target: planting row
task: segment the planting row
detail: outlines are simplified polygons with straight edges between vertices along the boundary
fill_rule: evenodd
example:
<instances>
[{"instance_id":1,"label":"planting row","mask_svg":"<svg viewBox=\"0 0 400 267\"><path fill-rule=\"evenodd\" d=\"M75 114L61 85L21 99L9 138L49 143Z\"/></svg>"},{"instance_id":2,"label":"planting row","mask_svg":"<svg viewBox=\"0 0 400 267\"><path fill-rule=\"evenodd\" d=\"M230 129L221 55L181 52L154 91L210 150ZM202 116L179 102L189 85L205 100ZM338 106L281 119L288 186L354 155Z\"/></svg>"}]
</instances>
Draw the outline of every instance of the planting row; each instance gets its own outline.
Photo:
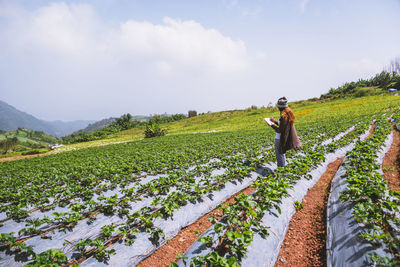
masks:
<instances>
[{"instance_id":1,"label":"planting row","mask_svg":"<svg viewBox=\"0 0 400 267\"><path fill-rule=\"evenodd\" d=\"M169 239L171 235L164 236L167 228L176 223L175 219L183 208L191 204L194 209L202 203L213 203L190 219L193 221L257 178L254 172L257 166L275 160L272 147L273 135L272 131L257 131L176 136L71 152L48 157L4 164L0 164L1 186L0 192L2 224L0 228L0 243L4 261L0 261L0 266L19 261L37 263L56 259L60 263L83 263L97 265L98 261L107 262L112 254L121 252L126 245L138 244L143 240L152 241L155 248ZM300 151L291 151L287 154L290 163L297 162L296 166L305 168L310 162L310 150L324 155L327 150L332 151L341 146L340 142L352 135L357 135L364 122L370 121L371 117L352 117L352 118L300 124L297 128L303 144ZM175 231L189 222L185 222L178 227L174 227ZM345 133L342 139L339 133Z\"/></svg>"},{"instance_id":2,"label":"planting row","mask_svg":"<svg viewBox=\"0 0 400 267\"><path fill-rule=\"evenodd\" d=\"M217 134L208 136L208 143L216 144L220 142L217 147L224 147L226 138L236 142L236 144L223 148L224 154L217 149L206 149L208 154L208 163L200 163L199 158L194 157L192 163L197 160L198 164L189 168L189 161L168 172L168 176L162 177L154 177L152 181L145 183L139 183L134 186L119 176L119 180L114 176L100 178L110 184L114 184L113 189L117 189L121 194L112 195L107 197L103 194L96 198L94 192L86 198L71 193L70 199L75 199L64 206L70 210L54 212L52 217L35 217L25 220L25 227L19 226L19 234L4 231L0 240L4 248L14 250L20 254L21 251L27 255L26 260L36 258L36 262L42 258L57 252L50 246L42 246L38 249L34 249L39 243L46 244L46 240L60 240L66 242L64 252L75 251L74 260L81 261L94 254L98 260L104 260L115 251L105 249L116 242L123 241L128 245L133 243L137 232L148 232L151 238L156 240L162 237L164 233L162 229L154 226L154 220L170 218L173 212L189 202L195 203L209 193L223 189L225 184L231 181L243 179L249 175L256 165L273 159L273 152L264 153L262 148L268 144L266 135L260 137L257 132L242 132L238 135L234 134ZM313 131L308 124L306 134L302 135L311 142L305 142L304 149L335 135L349 127L357 121L350 121L341 123L342 127L337 127L333 124L319 125ZM80 220L81 229L91 227L89 223L94 223L99 216L104 222L114 221L97 228L101 232L96 232L89 238L74 241L68 238L74 236L74 228ZM13 166L8 170L2 165L7 178L13 177L17 180L24 171ZM47 169L43 167L38 169L32 177L32 184L39 182L34 180ZM88 157L90 163L90 155L102 156L89 150L80 152L82 157ZM52 169L55 173L70 169L60 165L58 169ZM16 198L11 202L7 202L9 208L14 204L21 205ZM192 136L183 136L178 143L178 147L186 138L191 140ZM117 212L118 216L113 216L118 220L103 217ZM63 190L68 190L70 185L64 179ZM221 174L212 173L214 169L225 169ZM35 241L27 241L23 242L26 238L36 236ZM86 177L77 177L72 181L82 181ZM167 154L165 145L159 152ZM173 147L171 154L176 153L177 147ZM65 236L60 230L67 232L68 240ZM121 145L111 147L107 149L120 148ZM306 132L299 127L299 133ZM131 144L125 144L128 151ZM78 167L72 165L68 166L74 169ZM6 227L8 222L4 222L4 226L0 229ZM34 165L38 166L37 162L31 161ZM71 155L77 157L75 151ZM151 203L146 203L151 197ZM193 149L191 142L189 149ZM137 204L142 200L142 205ZM82 230L77 232L79 236ZM55 178L50 176L46 179ZM99 213L105 214L100 217ZM57 205L63 204L59 201ZM61 249L58 244L56 248ZM118 165L113 168L118 169ZM51 233L56 230L56 234Z\"/></svg>"},{"instance_id":3,"label":"planting row","mask_svg":"<svg viewBox=\"0 0 400 267\"><path fill-rule=\"evenodd\" d=\"M308 179L312 178L310 172L326 160L327 154L333 152L339 148L349 145L354 139L358 137L369 128L370 120L360 121L354 129L341 137L330 143L317 145L305 150L300 154L295 156L291 162L285 168L279 168L273 173L265 177L259 177L252 185L256 188L253 194L248 196L243 194L236 198L236 203L222 207L224 215L220 221L213 221L214 226L202 236L182 258L179 264L184 265L198 266L205 265L213 265L236 266L240 264L246 265L257 265L265 262L265 256L276 248L258 244L253 246L253 241L255 238L259 240L263 239L267 240L270 233L266 224L270 221L263 219L272 212L281 213L281 200L288 196L288 190L298 183L300 179ZM274 233L275 236L280 233Z\"/></svg>"},{"instance_id":4,"label":"planting row","mask_svg":"<svg viewBox=\"0 0 400 267\"><path fill-rule=\"evenodd\" d=\"M390 147L392 141L391 126L386 120L377 120L375 132L368 140L358 141L354 149L348 153L343 165L339 170L332 183L332 190L328 204L328 221L327 256L328 266L332 266L353 264L359 266L363 265L396 266L400 265L400 193L389 188L382 174L381 168L383 157Z\"/></svg>"}]
</instances>

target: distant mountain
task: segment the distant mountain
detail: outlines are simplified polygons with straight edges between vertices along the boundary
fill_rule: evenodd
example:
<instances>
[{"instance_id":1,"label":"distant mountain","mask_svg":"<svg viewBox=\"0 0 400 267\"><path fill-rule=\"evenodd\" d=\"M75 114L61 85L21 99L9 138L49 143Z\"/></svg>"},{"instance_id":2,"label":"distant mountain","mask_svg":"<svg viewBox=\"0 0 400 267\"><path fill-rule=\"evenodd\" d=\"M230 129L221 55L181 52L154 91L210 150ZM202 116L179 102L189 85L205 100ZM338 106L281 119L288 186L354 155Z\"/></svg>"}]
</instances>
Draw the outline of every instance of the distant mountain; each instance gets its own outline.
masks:
<instances>
[{"instance_id":1,"label":"distant mountain","mask_svg":"<svg viewBox=\"0 0 400 267\"><path fill-rule=\"evenodd\" d=\"M81 120L68 122L58 121L46 121L38 119L31 115L21 111L17 109L3 101L0 100L0 130L14 130L18 128L23 128L30 129L38 131L42 131L48 134L59 137L67 135L71 133L80 129L84 128L95 121L87 121Z\"/></svg>"},{"instance_id":2,"label":"distant mountain","mask_svg":"<svg viewBox=\"0 0 400 267\"><path fill-rule=\"evenodd\" d=\"M85 128L81 130L79 130L79 132L83 132L87 133L102 129L108 126L115 121L116 118L110 117L90 124Z\"/></svg>"},{"instance_id":3,"label":"distant mountain","mask_svg":"<svg viewBox=\"0 0 400 267\"><path fill-rule=\"evenodd\" d=\"M63 121L58 120L56 121L46 121L47 125L49 125L49 132L52 128L54 133L54 134L48 133L50 134L58 137L65 136L80 129L87 127L89 124L95 122L92 120L81 120L65 122Z\"/></svg>"}]
</instances>

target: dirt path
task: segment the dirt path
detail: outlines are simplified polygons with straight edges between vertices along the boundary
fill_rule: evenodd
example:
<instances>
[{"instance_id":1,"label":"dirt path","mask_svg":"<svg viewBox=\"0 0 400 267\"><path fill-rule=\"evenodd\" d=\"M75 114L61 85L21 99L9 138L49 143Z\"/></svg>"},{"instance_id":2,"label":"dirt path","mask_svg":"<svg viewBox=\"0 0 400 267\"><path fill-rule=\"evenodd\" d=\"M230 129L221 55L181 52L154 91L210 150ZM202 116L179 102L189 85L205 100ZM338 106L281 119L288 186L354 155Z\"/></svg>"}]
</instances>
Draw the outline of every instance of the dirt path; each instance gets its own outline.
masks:
<instances>
[{"instance_id":1,"label":"dirt path","mask_svg":"<svg viewBox=\"0 0 400 267\"><path fill-rule=\"evenodd\" d=\"M213 215L216 219L220 219L222 215L222 210L218 208L208 213L192 224L182 229L174 238L170 240L164 245L147 258L141 262L138 266L143 267L168 266L173 262L176 261L176 258L179 253L183 254L193 243L197 240L198 236L205 232L213 224L207 219ZM234 195L224 202L224 204L232 204L235 202L234 197L239 195L242 193L249 195L256 189L249 187L245 189Z\"/></svg>"},{"instance_id":2,"label":"dirt path","mask_svg":"<svg viewBox=\"0 0 400 267\"><path fill-rule=\"evenodd\" d=\"M331 182L344 159L343 157L331 162L316 184L311 188L303 199L303 208L295 214L292 218L275 266L326 266L326 205L329 195ZM369 131L368 135L364 140L370 138L374 132L376 125L373 124Z\"/></svg>"},{"instance_id":3,"label":"dirt path","mask_svg":"<svg viewBox=\"0 0 400 267\"><path fill-rule=\"evenodd\" d=\"M400 132L394 129L393 132L393 142L390 149L387 153L383 159L382 168L385 178L390 188L394 190L400 191Z\"/></svg>"},{"instance_id":4,"label":"dirt path","mask_svg":"<svg viewBox=\"0 0 400 267\"><path fill-rule=\"evenodd\" d=\"M56 153L52 152L47 152L42 154L26 155L14 156L2 158L0 158L0 162L13 161L27 158L31 158L45 156L51 155Z\"/></svg>"},{"instance_id":5,"label":"dirt path","mask_svg":"<svg viewBox=\"0 0 400 267\"><path fill-rule=\"evenodd\" d=\"M322 175L317 183L311 188L303 199L303 208L295 214L292 218L275 266L326 266L326 203L329 195L330 185L333 178L345 157L343 157L329 164L326 170Z\"/></svg>"},{"instance_id":6,"label":"dirt path","mask_svg":"<svg viewBox=\"0 0 400 267\"><path fill-rule=\"evenodd\" d=\"M363 140L365 140L369 139L371 137L375 130L376 126L375 124L372 124L371 128L370 128L368 136Z\"/></svg>"}]
</instances>

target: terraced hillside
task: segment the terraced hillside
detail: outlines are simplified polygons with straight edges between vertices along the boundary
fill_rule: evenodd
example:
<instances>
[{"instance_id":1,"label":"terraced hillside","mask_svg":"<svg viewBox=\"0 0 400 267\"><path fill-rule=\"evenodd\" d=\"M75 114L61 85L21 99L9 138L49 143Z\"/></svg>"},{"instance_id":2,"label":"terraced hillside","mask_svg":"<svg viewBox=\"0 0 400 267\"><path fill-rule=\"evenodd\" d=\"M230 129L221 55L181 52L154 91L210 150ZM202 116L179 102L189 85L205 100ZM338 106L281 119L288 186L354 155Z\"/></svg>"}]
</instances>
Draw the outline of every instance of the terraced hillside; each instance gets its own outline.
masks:
<instances>
[{"instance_id":1,"label":"terraced hillside","mask_svg":"<svg viewBox=\"0 0 400 267\"><path fill-rule=\"evenodd\" d=\"M59 139L52 136L46 134L40 131L34 131L34 130L18 128L17 130L4 131L0 131L0 152L2 149L3 154L2 157L7 157L29 153L35 154L42 153L48 151L49 145L58 143ZM7 139L10 140L14 139L15 143L10 147L6 146ZM5 153L8 149L12 153Z\"/></svg>"}]
</instances>

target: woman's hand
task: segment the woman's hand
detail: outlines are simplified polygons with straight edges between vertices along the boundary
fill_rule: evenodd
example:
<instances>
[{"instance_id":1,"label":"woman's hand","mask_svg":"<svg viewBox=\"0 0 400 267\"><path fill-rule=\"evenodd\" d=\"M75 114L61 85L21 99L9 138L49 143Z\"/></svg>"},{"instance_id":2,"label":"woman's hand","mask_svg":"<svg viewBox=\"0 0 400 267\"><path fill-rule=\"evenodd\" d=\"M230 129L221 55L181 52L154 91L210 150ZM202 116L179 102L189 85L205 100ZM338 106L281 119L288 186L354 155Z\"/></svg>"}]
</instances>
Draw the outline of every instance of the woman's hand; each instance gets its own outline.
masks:
<instances>
[{"instance_id":1,"label":"woman's hand","mask_svg":"<svg viewBox=\"0 0 400 267\"><path fill-rule=\"evenodd\" d=\"M272 122L277 123L277 121L272 117L270 117L270 119Z\"/></svg>"}]
</instances>

